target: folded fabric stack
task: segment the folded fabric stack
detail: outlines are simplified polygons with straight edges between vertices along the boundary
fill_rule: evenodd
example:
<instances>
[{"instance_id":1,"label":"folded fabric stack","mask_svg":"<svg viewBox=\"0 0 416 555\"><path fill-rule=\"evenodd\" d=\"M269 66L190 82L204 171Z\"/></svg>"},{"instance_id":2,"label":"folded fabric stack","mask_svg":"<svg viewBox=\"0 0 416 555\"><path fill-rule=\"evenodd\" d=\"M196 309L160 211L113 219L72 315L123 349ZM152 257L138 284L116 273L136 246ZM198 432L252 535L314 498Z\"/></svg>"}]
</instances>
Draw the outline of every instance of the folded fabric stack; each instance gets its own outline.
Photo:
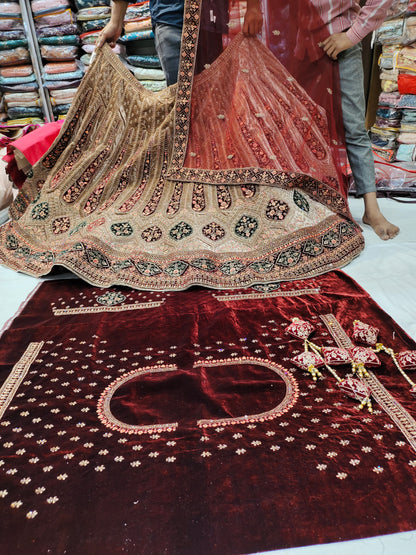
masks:
<instances>
[{"instance_id":1,"label":"folded fabric stack","mask_svg":"<svg viewBox=\"0 0 416 555\"><path fill-rule=\"evenodd\" d=\"M388 42L383 45L381 54L379 60L381 87L382 92L379 97L379 106L376 115L376 120L370 131L370 136L374 151L385 160L390 161L394 160L398 148L397 141L400 129L401 111L396 107L400 97L398 90L398 76L397 61L400 51L400 46Z\"/></svg>"},{"instance_id":2,"label":"folded fabric stack","mask_svg":"<svg viewBox=\"0 0 416 555\"><path fill-rule=\"evenodd\" d=\"M111 13L110 0L75 0L75 5L77 9L77 18L80 35L82 50L81 60L87 68L90 64L92 53L94 52L95 46L99 33L104 26L109 22ZM116 53L120 54L122 51L121 47L116 47Z\"/></svg>"},{"instance_id":3,"label":"folded fabric stack","mask_svg":"<svg viewBox=\"0 0 416 555\"><path fill-rule=\"evenodd\" d=\"M43 81L50 95L54 116L59 117L65 115L68 111L72 100L84 74L84 68L79 59L79 33L74 13L71 8L69 0L32 0L31 5L37 35L43 62Z\"/></svg>"},{"instance_id":4,"label":"folded fabric stack","mask_svg":"<svg viewBox=\"0 0 416 555\"><path fill-rule=\"evenodd\" d=\"M152 91L157 91L166 87L166 80L155 48L154 37L150 15L149 2L145 1L136 4L130 5L127 10L124 23L125 34L120 38L120 42L126 46L126 60L127 66L136 78L143 86Z\"/></svg>"},{"instance_id":5,"label":"folded fabric stack","mask_svg":"<svg viewBox=\"0 0 416 555\"><path fill-rule=\"evenodd\" d=\"M388 20L398 18L404 16L408 12L409 6L412 2L412 0L393 0L393 1L387 12L385 19Z\"/></svg>"},{"instance_id":6,"label":"folded fabric stack","mask_svg":"<svg viewBox=\"0 0 416 555\"><path fill-rule=\"evenodd\" d=\"M376 34L376 40L382 44L382 52L379 59L381 87L382 91L379 97L379 107L377 111L375 123L370 132L374 152L388 161L407 162L415 161L416 151L416 1L401 2L396 0L390 9L395 18L384 22Z\"/></svg>"},{"instance_id":7,"label":"folded fabric stack","mask_svg":"<svg viewBox=\"0 0 416 555\"><path fill-rule=\"evenodd\" d=\"M20 6L18 2L0 2L0 89L3 94L2 103L2 121L7 121L18 124L37 122L41 121L42 113L38 91L38 86L31 62L27 39L25 35Z\"/></svg>"}]
</instances>

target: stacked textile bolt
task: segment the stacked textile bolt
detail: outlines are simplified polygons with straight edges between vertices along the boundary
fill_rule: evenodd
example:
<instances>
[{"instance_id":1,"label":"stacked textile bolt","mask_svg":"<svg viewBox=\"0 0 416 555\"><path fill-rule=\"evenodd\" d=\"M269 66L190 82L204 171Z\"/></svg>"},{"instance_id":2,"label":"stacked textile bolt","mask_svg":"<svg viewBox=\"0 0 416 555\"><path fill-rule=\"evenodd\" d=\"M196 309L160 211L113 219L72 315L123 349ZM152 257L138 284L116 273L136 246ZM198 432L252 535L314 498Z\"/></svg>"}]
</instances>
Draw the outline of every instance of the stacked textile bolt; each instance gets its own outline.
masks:
<instances>
[{"instance_id":1,"label":"stacked textile bolt","mask_svg":"<svg viewBox=\"0 0 416 555\"><path fill-rule=\"evenodd\" d=\"M20 6L18 2L0 2L0 89L3 94L3 110L2 121L6 120L12 123L21 124L41 122L42 112L41 103L38 92L38 86L31 62L27 39L25 35Z\"/></svg>"},{"instance_id":2,"label":"stacked textile bolt","mask_svg":"<svg viewBox=\"0 0 416 555\"><path fill-rule=\"evenodd\" d=\"M110 0L74 0L78 9L77 18L82 44L83 56L80 58L87 67L90 63L91 56L95 48L95 44L99 33L109 20L111 13ZM120 47L116 47L116 54L122 53Z\"/></svg>"},{"instance_id":3,"label":"stacked textile bolt","mask_svg":"<svg viewBox=\"0 0 416 555\"><path fill-rule=\"evenodd\" d=\"M127 10L124 23L125 33L118 42L125 45L127 54L126 59L129 68L140 83L148 89L154 91L160 90L166 86L165 76L161 68L160 62L155 49L149 5L149 1L145 1L136 4L130 5Z\"/></svg>"},{"instance_id":4,"label":"stacked textile bolt","mask_svg":"<svg viewBox=\"0 0 416 555\"><path fill-rule=\"evenodd\" d=\"M388 161L410 162L416 160L416 1L397 1L393 6L396 17L387 21L381 26L376 35L376 40L382 44L382 53L379 59L381 86L382 91L379 97L379 107L377 111L376 121L371 130L371 137L375 153Z\"/></svg>"},{"instance_id":5,"label":"stacked textile bolt","mask_svg":"<svg viewBox=\"0 0 416 555\"><path fill-rule=\"evenodd\" d=\"M84 73L83 64L78 60L79 52L79 36L74 14L70 7L69 0L32 0L31 5L35 26L43 62L43 76L44 84L49 91L54 117L64 116L67 112Z\"/></svg>"}]
</instances>

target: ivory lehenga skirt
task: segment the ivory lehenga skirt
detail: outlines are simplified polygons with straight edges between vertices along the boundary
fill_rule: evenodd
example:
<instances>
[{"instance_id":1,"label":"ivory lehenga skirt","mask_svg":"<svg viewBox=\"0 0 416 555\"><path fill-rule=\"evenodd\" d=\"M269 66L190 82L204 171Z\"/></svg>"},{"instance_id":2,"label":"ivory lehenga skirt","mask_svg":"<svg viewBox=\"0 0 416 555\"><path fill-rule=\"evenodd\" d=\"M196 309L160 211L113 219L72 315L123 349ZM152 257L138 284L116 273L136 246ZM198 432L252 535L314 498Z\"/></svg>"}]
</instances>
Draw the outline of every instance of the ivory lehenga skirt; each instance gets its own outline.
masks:
<instances>
[{"instance_id":1,"label":"ivory lehenga skirt","mask_svg":"<svg viewBox=\"0 0 416 555\"><path fill-rule=\"evenodd\" d=\"M261 42L238 35L217 60L198 75L189 77L182 71L178 85L153 94L141 86L106 45L99 51L81 85L59 136L35 167L11 209L12 220L0 229L0 262L12 268L36 276L46 275L54 265L65 267L92 284L106 287L117 283L141 289L180 290L196 284L217 288L231 288L311 277L346 264L364 248L360 229L350 216L346 199L336 188L337 172L332 155L325 114Z\"/></svg>"}]
</instances>

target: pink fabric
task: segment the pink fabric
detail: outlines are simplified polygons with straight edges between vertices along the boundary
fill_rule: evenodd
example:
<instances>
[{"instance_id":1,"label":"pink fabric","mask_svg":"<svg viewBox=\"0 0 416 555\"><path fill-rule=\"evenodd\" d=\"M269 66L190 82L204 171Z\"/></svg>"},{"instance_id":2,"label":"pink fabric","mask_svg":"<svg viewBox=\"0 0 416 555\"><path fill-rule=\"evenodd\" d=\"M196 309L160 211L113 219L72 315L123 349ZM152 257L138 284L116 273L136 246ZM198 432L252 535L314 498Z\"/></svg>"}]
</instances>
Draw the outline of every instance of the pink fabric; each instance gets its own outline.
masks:
<instances>
[{"instance_id":1,"label":"pink fabric","mask_svg":"<svg viewBox=\"0 0 416 555\"><path fill-rule=\"evenodd\" d=\"M6 164L6 172L15 185L20 188L26 179L25 173L18 168L14 153L15 149L21 151L25 157L32 166L38 161L49 148L59 133L64 120L59 121L46 124L24 135L18 139L12 142L7 145L7 154L1 158Z\"/></svg>"},{"instance_id":2,"label":"pink fabric","mask_svg":"<svg viewBox=\"0 0 416 555\"><path fill-rule=\"evenodd\" d=\"M58 120L60 121L48 123L38 128L34 131L23 136L10 144L8 149L16 149L21 151L32 166L38 161L49 148L58 134L63 124L64 120Z\"/></svg>"},{"instance_id":3,"label":"pink fabric","mask_svg":"<svg viewBox=\"0 0 416 555\"><path fill-rule=\"evenodd\" d=\"M393 3L393 0L368 0L360 10L357 2L353 0L311 0L318 10L320 15L330 34L342 32L348 29L347 34L349 39L355 44L359 43L365 36L379 27L385 18L388 10Z\"/></svg>"}]
</instances>

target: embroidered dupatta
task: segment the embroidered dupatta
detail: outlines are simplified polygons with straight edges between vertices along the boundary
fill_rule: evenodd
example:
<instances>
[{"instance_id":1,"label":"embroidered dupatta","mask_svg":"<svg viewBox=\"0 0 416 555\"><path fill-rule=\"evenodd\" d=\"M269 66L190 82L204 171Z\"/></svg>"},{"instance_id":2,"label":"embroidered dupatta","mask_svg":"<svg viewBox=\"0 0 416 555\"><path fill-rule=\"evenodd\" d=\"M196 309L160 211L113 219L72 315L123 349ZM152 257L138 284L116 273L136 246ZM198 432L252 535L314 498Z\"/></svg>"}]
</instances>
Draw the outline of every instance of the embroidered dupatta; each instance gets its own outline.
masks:
<instances>
[{"instance_id":1,"label":"embroidered dupatta","mask_svg":"<svg viewBox=\"0 0 416 555\"><path fill-rule=\"evenodd\" d=\"M0 261L10 267L37 276L47 274L55 264L64 266L92 284L104 286L119 284L141 289L180 290L196 284L225 289L309 277L349 263L363 249L363 237L349 213L341 167L343 152L340 134L336 64L324 57L317 43L325 37L325 29L312 5L307 0L262 2L265 22L261 40L240 34L244 13L243 1L186 0L178 85L153 94L142 87L105 44L85 76L58 138L33 171L11 209L12 221L0 229Z\"/></svg>"}]
</instances>

